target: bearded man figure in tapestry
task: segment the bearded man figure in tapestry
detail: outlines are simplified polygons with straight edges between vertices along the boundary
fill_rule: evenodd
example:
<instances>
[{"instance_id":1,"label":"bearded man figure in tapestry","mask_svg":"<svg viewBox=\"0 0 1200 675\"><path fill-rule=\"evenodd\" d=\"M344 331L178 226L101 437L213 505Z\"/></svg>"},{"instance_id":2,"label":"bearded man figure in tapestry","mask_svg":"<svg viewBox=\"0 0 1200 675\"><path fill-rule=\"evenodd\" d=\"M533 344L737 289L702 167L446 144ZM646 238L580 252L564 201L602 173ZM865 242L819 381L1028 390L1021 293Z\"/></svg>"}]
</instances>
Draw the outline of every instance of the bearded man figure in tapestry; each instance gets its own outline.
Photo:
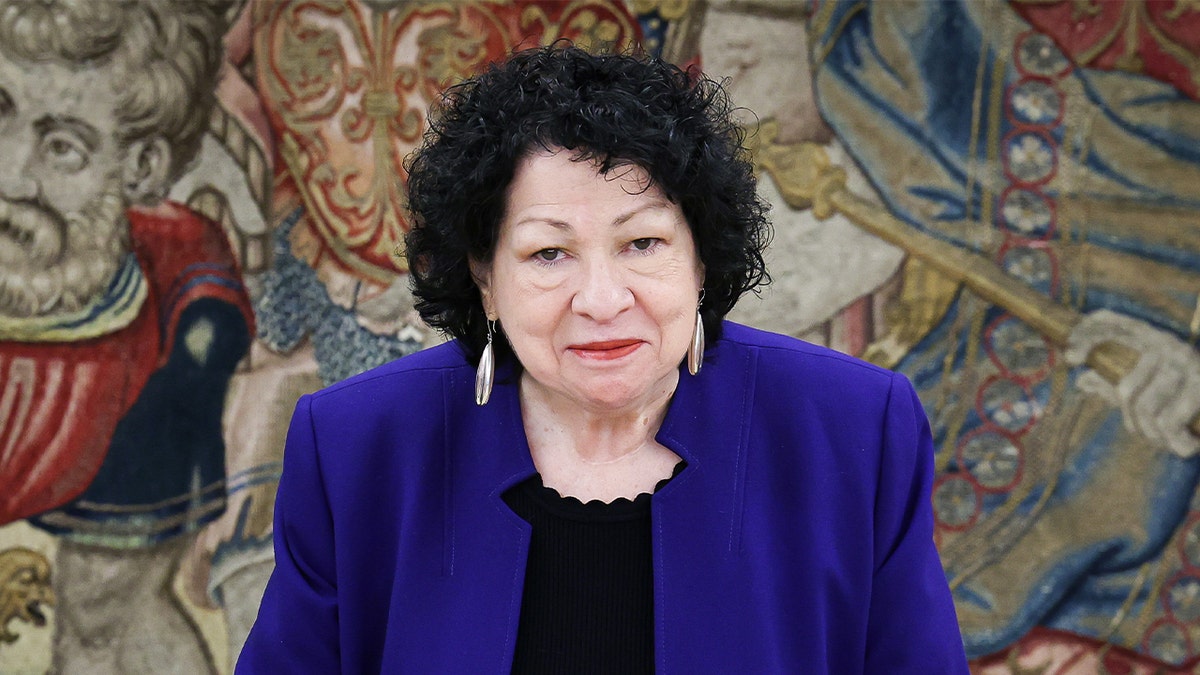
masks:
<instances>
[{"instance_id":1,"label":"bearded man figure in tapestry","mask_svg":"<svg viewBox=\"0 0 1200 675\"><path fill-rule=\"evenodd\" d=\"M227 3L63 2L0 2L0 206L0 525L23 518L60 537L53 582L57 600L54 672L212 672L212 659L169 587L179 559L199 527L220 515L225 502L222 406L230 375L248 347L254 323L232 252L221 228L162 196L196 153L211 114Z\"/></svg>"}]
</instances>

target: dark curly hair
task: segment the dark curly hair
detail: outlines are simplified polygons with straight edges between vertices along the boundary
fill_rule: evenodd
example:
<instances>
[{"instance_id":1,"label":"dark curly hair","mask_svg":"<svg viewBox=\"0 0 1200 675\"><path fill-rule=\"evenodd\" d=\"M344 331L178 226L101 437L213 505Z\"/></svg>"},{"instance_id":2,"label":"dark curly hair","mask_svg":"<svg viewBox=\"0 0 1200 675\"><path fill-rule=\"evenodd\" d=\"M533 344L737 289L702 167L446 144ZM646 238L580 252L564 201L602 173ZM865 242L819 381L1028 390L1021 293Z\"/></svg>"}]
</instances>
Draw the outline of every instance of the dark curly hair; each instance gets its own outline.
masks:
<instances>
[{"instance_id":1,"label":"dark curly hair","mask_svg":"<svg viewBox=\"0 0 1200 675\"><path fill-rule=\"evenodd\" d=\"M574 159L596 161L600 172L631 164L643 168L668 198L679 205L691 229L705 273L702 318L709 339L720 337L721 321L743 294L769 282L762 253L771 236L764 202L759 199L741 128L731 118L732 105L721 85L699 73L639 54L592 55L572 45L557 44L518 52L479 75L450 88L432 114L422 147L408 158L408 202L413 227L404 240L416 308L426 323L459 339L471 356L477 357L485 343L486 322L480 294L471 274L469 260L491 263L509 187L520 159L536 148L563 148L576 154ZM512 355L504 340L496 340L497 358Z\"/></svg>"}]
</instances>

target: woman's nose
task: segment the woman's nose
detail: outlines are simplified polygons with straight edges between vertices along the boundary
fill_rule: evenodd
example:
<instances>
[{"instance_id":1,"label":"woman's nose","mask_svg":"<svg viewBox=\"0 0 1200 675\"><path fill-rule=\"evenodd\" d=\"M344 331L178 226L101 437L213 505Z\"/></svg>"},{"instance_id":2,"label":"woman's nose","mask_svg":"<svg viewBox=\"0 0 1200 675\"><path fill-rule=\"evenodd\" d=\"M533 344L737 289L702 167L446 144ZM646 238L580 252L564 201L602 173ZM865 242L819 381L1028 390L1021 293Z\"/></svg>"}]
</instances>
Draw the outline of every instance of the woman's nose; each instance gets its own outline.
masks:
<instances>
[{"instance_id":1,"label":"woman's nose","mask_svg":"<svg viewBox=\"0 0 1200 675\"><path fill-rule=\"evenodd\" d=\"M580 269L581 278L572 302L572 310L578 314L586 316L596 321L603 322L611 320L634 304L634 294L615 261L605 258L588 260Z\"/></svg>"}]
</instances>

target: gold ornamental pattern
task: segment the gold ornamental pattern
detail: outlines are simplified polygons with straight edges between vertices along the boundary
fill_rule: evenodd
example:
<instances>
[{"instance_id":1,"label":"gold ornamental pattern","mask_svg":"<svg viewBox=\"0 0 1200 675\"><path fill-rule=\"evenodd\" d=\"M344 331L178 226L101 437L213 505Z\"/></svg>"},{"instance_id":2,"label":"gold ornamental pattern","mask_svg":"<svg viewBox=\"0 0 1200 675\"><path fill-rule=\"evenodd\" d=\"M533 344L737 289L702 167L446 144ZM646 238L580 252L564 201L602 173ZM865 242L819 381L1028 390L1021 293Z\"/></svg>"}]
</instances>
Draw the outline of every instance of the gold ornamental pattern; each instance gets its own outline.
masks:
<instances>
[{"instance_id":1,"label":"gold ornamental pattern","mask_svg":"<svg viewBox=\"0 0 1200 675\"><path fill-rule=\"evenodd\" d=\"M255 5L254 28L256 78L278 138L282 160L299 188L306 210L324 249L305 257L331 254L350 274L374 283L387 283L403 271L402 240L408 225L405 215L403 159L417 146L426 127L426 111L444 89L516 49L548 44L561 37L592 50L622 49L638 40L637 22L619 0L485 0L389 3L376 0L284 0Z\"/></svg>"}]
</instances>

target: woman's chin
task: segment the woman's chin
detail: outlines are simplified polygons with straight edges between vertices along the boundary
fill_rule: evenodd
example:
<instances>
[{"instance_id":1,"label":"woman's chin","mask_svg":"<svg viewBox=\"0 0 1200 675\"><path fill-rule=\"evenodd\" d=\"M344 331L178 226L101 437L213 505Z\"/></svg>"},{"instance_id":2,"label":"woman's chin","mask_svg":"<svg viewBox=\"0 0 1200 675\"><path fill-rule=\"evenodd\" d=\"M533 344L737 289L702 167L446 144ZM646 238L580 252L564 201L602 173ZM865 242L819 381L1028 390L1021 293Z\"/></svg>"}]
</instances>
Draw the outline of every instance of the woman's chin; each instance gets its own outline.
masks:
<instances>
[{"instance_id":1,"label":"woman's chin","mask_svg":"<svg viewBox=\"0 0 1200 675\"><path fill-rule=\"evenodd\" d=\"M647 379L645 370L615 373L605 377L592 377L579 383L573 388L574 398L581 408L596 411L639 411L643 407L652 407L673 390L674 386L672 382L667 382L667 378Z\"/></svg>"}]
</instances>

